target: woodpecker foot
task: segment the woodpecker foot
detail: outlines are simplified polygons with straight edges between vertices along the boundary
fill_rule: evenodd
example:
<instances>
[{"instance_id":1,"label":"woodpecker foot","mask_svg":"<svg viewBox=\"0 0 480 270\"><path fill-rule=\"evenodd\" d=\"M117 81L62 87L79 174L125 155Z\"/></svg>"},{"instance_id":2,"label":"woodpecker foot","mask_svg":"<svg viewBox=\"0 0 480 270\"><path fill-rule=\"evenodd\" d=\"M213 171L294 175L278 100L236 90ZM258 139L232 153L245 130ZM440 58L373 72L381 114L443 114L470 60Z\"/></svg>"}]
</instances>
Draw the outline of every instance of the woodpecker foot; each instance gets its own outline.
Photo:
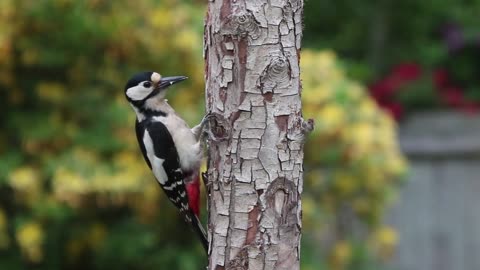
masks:
<instances>
[{"instance_id":1,"label":"woodpecker foot","mask_svg":"<svg viewBox=\"0 0 480 270\"><path fill-rule=\"evenodd\" d=\"M192 128L192 131L195 136L198 142L198 140L200 140L202 135L208 131L205 130L205 126L210 123L209 122L209 120L214 116L210 113L204 116L199 124Z\"/></svg>"},{"instance_id":2,"label":"woodpecker foot","mask_svg":"<svg viewBox=\"0 0 480 270\"><path fill-rule=\"evenodd\" d=\"M209 128L206 128L204 131L208 136L209 139L215 142L223 141L228 139L230 134L231 133L229 133L231 129L229 124L225 118L220 114L213 112L209 112L204 118L204 119L209 126Z\"/></svg>"},{"instance_id":3,"label":"woodpecker foot","mask_svg":"<svg viewBox=\"0 0 480 270\"><path fill-rule=\"evenodd\" d=\"M313 119L304 120L304 119L300 117L297 121L298 124L296 125L300 126L300 132L292 134L289 135L291 140L305 141L307 137L314 129L315 124Z\"/></svg>"},{"instance_id":4,"label":"woodpecker foot","mask_svg":"<svg viewBox=\"0 0 480 270\"><path fill-rule=\"evenodd\" d=\"M314 119L309 119L306 121L302 119L302 131L304 134L308 134L314 130L315 124Z\"/></svg>"},{"instance_id":5,"label":"woodpecker foot","mask_svg":"<svg viewBox=\"0 0 480 270\"><path fill-rule=\"evenodd\" d=\"M209 183L208 179L208 175L207 172L202 172L201 175L205 186L208 187Z\"/></svg>"}]
</instances>

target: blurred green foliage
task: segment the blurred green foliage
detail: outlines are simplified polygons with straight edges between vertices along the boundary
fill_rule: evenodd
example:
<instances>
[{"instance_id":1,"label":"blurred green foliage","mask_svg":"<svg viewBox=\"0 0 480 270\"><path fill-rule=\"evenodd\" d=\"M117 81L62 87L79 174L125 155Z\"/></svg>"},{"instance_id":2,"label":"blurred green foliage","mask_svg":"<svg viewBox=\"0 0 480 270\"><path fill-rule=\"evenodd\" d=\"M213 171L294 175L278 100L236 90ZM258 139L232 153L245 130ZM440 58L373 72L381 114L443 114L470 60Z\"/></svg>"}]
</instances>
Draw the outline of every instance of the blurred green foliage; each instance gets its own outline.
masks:
<instances>
[{"instance_id":1,"label":"blurred green foliage","mask_svg":"<svg viewBox=\"0 0 480 270\"><path fill-rule=\"evenodd\" d=\"M390 67L400 63L414 61L424 66L432 67L441 63L446 57L448 52L441 42L442 34L445 24L453 22L463 26L467 36L478 33L478 12L480 8L480 0L466 0L462 1L452 0L423 1L411 0L394 1L390 0L368 1L342 0L325 0L321 1L305 1L305 28L304 42L306 46L327 49L333 49L343 57L348 57L348 73L363 81L368 81L386 73Z\"/></svg>"},{"instance_id":2,"label":"blurred green foliage","mask_svg":"<svg viewBox=\"0 0 480 270\"><path fill-rule=\"evenodd\" d=\"M204 262L201 246L189 244L190 234L181 233L188 229L161 194L138 150L133 128L134 116L124 98L123 86L132 73L142 70L152 70L176 72L168 75L188 75L190 80L171 91L172 105L185 104L181 114L192 122L200 119L203 109L203 82L202 33L203 7L186 1L79 1L57 0L27 1L5 0L0 2L0 192L1 215L0 220L0 269L21 269L35 266L39 269L105 269L109 268L122 269L192 269Z\"/></svg>"},{"instance_id":3,"label":"blurred green foliage","mask_svg":"<svg viewBox=\"0 0 480 270\"><path fill-rule=\"evenodd\" d=\"M138 150L133 128L134 115L124 98L123 85L130 75L139 70L155 70L167 75L187 75L190 79L169 92L170 103L181 109L181 114L192 124L200 119L204 110L202 41L204 6L196 1L164 0L120 1L26 0L1 0L0 8L0 269L196 269L206 263L201 246L189 241L188 229L161 193ZM359 84L347 78L343 66L330 51L317 52L307 51L302 58L305 105L305 116L316 118L317 128L311 138L306 156L307 171L304 201L305 236L301 269L319 269L323 266L340 269L369 261L378 252L392 250L397 240L395 232L380 222L389 198L406 166L397 149L394 132L395 124L375 106ZM358 237L352 234L339 222L344 214L351 212L353 222L358 222L367 233ZM348 38L339 43L352 47ZM322 239L333 231L333 239ZM308 41L313 32L305 32ZM328 36L328 30L320 35Z\"/></svg>"}]
</instances>

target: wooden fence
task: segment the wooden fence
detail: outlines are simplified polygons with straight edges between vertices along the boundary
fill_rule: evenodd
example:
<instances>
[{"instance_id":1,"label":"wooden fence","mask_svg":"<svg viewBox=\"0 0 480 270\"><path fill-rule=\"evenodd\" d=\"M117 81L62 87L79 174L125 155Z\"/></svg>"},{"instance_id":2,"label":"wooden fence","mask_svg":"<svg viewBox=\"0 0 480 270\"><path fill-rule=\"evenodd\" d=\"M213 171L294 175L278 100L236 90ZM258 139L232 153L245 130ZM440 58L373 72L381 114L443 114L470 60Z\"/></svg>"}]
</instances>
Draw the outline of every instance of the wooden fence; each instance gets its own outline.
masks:
<instances>
[{"instance_id":1,"label":"wooden fence","mask_svg":"<svg viewBox=\"0 0 480 270\"><path fill-rule=\"evenodd\" d=\"M460 113L442 112L416 114L401 125L400 140L402 148L409 158L411 168L408 182L403 187L398 201L390 213L387 221L398 229L400 240L397 253L393 263L393 269L400 270L480 270L480 116L468 116Z\"/></svg>"}]
</instances>

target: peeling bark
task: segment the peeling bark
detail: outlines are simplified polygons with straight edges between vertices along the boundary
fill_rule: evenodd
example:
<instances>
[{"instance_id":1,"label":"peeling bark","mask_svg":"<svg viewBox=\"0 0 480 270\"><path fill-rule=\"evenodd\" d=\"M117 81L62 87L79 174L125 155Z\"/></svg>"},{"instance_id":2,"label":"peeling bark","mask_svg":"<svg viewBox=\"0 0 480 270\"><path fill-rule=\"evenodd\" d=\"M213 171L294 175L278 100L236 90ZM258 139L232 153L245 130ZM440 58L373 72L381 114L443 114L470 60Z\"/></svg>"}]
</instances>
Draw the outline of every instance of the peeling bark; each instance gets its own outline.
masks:
<instances>
[{"instance_id":1,"label":"peeling bark","mask_svg":"<svg viewBox=\"0 0 480 270\"><path fill-rule=\"evenodd\" d=\"M211 123L211 133L225 140L209 141L209 157L207 174L209 199L209 270L229 269L299 269L301 225L301 205L300 196L303 186L303 144L305 133L311 125L302 119L301 112L299 61L302 27L303 0L210 0L205 28L206 88L207 110L218 115L216 123Z\"/></svg>"}]
</instances>

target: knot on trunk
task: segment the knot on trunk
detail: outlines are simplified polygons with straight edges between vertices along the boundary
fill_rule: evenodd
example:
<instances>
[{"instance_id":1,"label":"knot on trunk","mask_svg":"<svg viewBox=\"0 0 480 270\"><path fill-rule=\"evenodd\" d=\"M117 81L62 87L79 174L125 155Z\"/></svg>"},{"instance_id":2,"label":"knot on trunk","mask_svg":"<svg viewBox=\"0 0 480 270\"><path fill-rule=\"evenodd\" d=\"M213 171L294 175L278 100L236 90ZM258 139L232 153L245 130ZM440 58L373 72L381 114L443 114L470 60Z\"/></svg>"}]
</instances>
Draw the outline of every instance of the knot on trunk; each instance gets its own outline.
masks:
<instances>
[{"instance_id":1,"label":"knot on trunk","mask_svg":"<svg viewBox=\"0 0 480 270\"><path fill-rule=\"evenodd\" d=\"M263 71L257 83L257 88L258 86L263 94L273 92L277 88L284 88L290 84L291 77L290 64L288 60L284 55L273 57L269 64Z\"/></svg>"},{"instance_id":2,"label":"knot on trunk","mask_svg":"<svg viewBox=\"0 0 480 270\"><path fill-rule=\"evenodd\" d=\"M235 35L242 38L247 37L247 36L253 39L257 39L260 35L260 26L251 13L245 10L242 10L238 12L230 15L224 28L223 35Z\"/></svg>"},{"instance_id":3,"label":"knot on trunk","mask_svg":"<svg viewBox=\"0 0 480 270\"><path fill-rule=\"evenodd\" d=\"M295 224L298 222L289 222L289 219L292 218L296 219L296 212L298 197L297 188L293 182L283 177L280 177L271 182L266 192L266 200L269 209L274 209L275 218L280 219L280 224Z\"/></svg>"}]
</instances>

